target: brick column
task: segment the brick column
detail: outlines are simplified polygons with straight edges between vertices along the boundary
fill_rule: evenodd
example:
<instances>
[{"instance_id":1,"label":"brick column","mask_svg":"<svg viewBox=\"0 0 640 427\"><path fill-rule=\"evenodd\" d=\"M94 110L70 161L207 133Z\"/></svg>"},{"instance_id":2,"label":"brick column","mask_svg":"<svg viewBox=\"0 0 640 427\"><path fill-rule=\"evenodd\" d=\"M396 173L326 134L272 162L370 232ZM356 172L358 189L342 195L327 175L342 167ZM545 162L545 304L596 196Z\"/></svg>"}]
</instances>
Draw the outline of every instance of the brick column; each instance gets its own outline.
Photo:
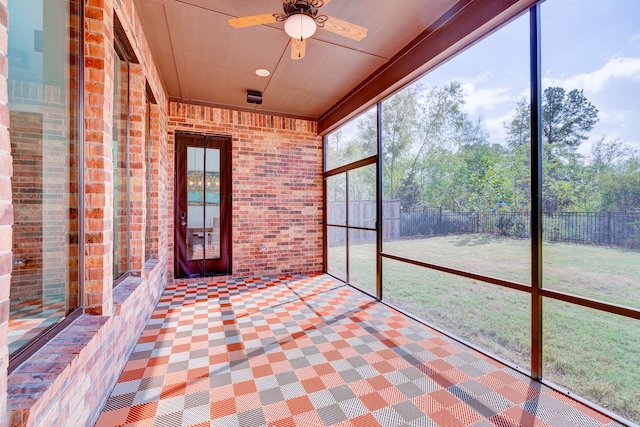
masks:
<instances>
[{"instance_id":1,"label":"brick column","mask_svg":"<svg viewBox=\"0 0 640 427\"><path fill-rule=\"evenodd\" d=\"M161 210L160 208L161 204L158 195L166 193L166 188L160 189L161 181L165 183L165 176L161 176L161 171L166 172L166 167L161 166L161 156L167 150L161 150L160 144L161 140L160 119L160 107L156 104L151 104L150 107L149 133L151 141L150 154L150 164L151 170L148 172L151 177L151 188L147 190L151 197L150 205L151 209L151 213L150 217L151 221L150 227L151 235L144 238L151 240L151 254L144 254L149 256L154 259L158 259L159 249L159 230ZM166 131L165 133L165 141L166 139Z\"/></svg>"},{"instance_id":2,"label":"brick column","mask_svg":"<svg viewBox=\"0 0 640 427\"><path fill-rule=\"evenodd\" d=\"M7 61L7 33L8 21L7 0L0 0L0 425L5 425L5 421L7 402L8 334L9 302L12 263L12 229L13 217L11 184L12 168L12 160L10 148L9 125L9 117L7 87L8 68Z\"/></svg>"},{"instance_id":3,"label":"brick column","mask_svg":"<svg viewBox=\"0 0 640 427\"><path fill-rule=\"evenodd\" d=\"M86 313L98 315L109 315L113 312L112 289L113 283L112 262L113 234L112 230L113 200L112 120L113 110L113 15L112 2L101 0L89 0L85 5L85 141L85 239L84 304Z\"/></svg>"}]
</instances>

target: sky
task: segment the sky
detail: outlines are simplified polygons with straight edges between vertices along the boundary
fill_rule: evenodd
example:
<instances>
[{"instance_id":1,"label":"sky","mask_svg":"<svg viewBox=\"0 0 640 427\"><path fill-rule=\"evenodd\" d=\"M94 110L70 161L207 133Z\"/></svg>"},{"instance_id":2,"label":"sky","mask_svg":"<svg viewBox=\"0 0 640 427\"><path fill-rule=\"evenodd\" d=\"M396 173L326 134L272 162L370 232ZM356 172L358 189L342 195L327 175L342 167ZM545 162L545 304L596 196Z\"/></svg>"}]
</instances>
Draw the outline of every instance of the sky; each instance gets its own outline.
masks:
<instances>
[{"instance_id":1,"label":"sky","mask_svg":"<svg viewBox=\"0 0 640 427\"><path fill-rule=\"evenodd\" d=\"M541 5L542 47L541 45L543 87L559 86L567 90L582 89L586 98L599 110L599 121L591 132L589 140L580 146L579 151L588 155L592 141L604 137L608 139L618 138L640 153L640 0L548 0ZM421 78L423 84L440 86L452 80L460 81L466 94L466 110L473 119L481 117L492 142L503 143L505 134L504 124L509 122L514 113L517 99L521 96L529 97L529 16L527 12L427 74Z\"/></svg>"}]
</instances>

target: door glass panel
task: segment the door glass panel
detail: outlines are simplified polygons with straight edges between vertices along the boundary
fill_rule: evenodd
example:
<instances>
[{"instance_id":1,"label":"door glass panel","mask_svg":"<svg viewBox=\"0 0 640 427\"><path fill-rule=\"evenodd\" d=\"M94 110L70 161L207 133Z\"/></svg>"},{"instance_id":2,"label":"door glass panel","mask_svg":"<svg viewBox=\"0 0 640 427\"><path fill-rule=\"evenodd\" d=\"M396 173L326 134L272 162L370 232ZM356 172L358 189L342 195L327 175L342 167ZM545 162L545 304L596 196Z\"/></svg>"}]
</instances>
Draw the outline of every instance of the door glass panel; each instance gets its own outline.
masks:
<instances>
[{"instance_id":1,"label":"door glass panel","mask_svg":"<svg viewBox=\"0 0 640 427\"><path fill-rule=\"evenodd\" d=\"M372 295L376 294L376 232L357 229L349 229L349 283L354 286Z\"/></svg>"},{"instance_id":2,"label":"door glass panel","mask_svg":"<svg viewBox=\"0 0 640 427\"><path fill-rule=\"evenodd\" d=\"M376 229L376 165L372 164L348 172L349 176L349 226Z\"/></svg>"},{"instance_id":3,"label":"door glass panel","mask_svg":"<svg viewBox=\"0 0 640 427\"><path fill-rule=\"evenodd\" d=\"M344 281L347 281L346 267L346 228L333 227L329 226L327 228L327 272L335 277Z\"/></svg>"},{"instance_id":4,"label":"door glass panel","mask_svg":"<svg viewBox=\"0 0 640 427\"><path fill-rule=\"evenodd\" d=\"M188 191L187 200L188 207L187 256L189 261L220 258L220 149L207 149L192 147L187 147L187 187Z\"/></svg>"},{"instance_id":5,"label":"door glass panel","mask_svg":"<svg viewBox=\"0 0 640 427\"><path fill-rule=\"evenodd\" d=\"M216 259L220 258L220 150L216 149L205 149L206 157L205 161L206 165L204 186L205 190L205 195L204 199L205 207L205 235L204 233L206 252L206 259Z\"/></svg>"},{"instance_id":6,"label":"door glass panel","mask_svg":"<svg viewBox=\"0 0 640 427\"><path fill-rule=\"evenodd\" d=\"M327 194L327 224L334 225L346 225L346 175L345 173L329 177L326 179Z\"/></svg>"}]
</instances>

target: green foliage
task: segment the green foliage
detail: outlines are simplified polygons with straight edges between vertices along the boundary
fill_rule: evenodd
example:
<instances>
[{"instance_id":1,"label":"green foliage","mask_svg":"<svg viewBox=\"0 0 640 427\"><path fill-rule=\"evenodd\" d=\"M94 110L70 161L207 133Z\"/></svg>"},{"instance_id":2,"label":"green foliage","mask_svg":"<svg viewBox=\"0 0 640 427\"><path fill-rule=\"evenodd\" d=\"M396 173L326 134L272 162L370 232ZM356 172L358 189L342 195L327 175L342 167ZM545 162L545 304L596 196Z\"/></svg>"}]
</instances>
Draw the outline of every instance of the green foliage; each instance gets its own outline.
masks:
<instances>
[{"instance_id":1,"label":"green foliage","mask_svg":"<svg viewBox=\"0 0 640 427\"><path fill-rule=\"evenodd\" d=\"M516 111L512 120L508 125L505 125L507 132L506 144L512 149L530 145L531 137L530 129L531 113L530 106L527 99L524 96L518 99L516 107Z\"/></svg>"},{"instance_id":2,"label":"green foliage","mask_svg":"<svg viewBox=\"0 0 640 427\"><path fill-rule=\"evenodd\" d=\"M403 209L425 206L439 206L446 210L511 211L526 211L530 209L531 191L531 114L529 102L524 96L517 100L511 121L505 123L506 139L492 143L481 119L473 121L464 110L465 95L460 82L453 81L441 86L425 87L418 84L411 85L383 102L382 139L383 198L399 199ZM544 89L542 100L543 211L547 212L620 210L629 211L640 208L640 182L638 153L618 139L602 139L592 142L592 152L588 157L577 150L587 139L598 119L598 111L580 90L566 90L558 86ZM340 157L342 164L374 154L377 131L377 116L371 111L359 120L357 134L347 141L337 132L328 148L328 158ZM360 178L355 189L364 197L370 198L376 176L372 170Z\"/></svg>"},{"instance_id":3,"label":"green foliage","mask_svg":"<svg viewBox=\"0 0 640 427\"><path fill-rule=\"evenodd\" d=\"M605 208L604 210L628 212L640 210L640 157L636 156L614 166L610 172L602 175L600 185L602 192L602 204Z\"/></svg>"},{"instance_id":4,"label":"green foliage","mask_svg":"<svg viewBox=\"0 0 640 427\"><path fill-rule=\"evenodd\" d=\"M411 209L420 205L421 199L421 194L420 190L419 185L416 180L415 172L412 168L404 179L401 184L398 190L398 197L401 202L401 208L405 210Z\"/></svg>"},{"instance_id":5,"label":"green foliage","mask_svg":"<svg viewBox=\"0 0 640 427\"><path fill-rule=\"evenodd\" d=\"M561 87L549 87L544 90L542 97L542 126L544 141L549 144L564 144L571 147L576 147L588 139L588 135L597 121L598 110L584 96L582 90L572 90L568 93Z\"/></svg>"}]
</instances>

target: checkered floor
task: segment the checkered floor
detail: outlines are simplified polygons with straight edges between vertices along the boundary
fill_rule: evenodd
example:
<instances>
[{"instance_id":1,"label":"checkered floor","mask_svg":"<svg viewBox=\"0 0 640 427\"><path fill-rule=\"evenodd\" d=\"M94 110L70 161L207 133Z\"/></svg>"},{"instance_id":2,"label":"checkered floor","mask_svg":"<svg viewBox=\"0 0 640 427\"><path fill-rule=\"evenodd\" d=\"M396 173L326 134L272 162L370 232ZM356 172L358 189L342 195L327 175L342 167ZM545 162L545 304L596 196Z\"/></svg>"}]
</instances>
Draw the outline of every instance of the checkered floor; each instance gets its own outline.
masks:
<instances>
[{"instance_id":1,"label":"checkered floor","mask_svg":"<svg viewBox=\"0 0 640 427\"><path fill-rule=\"evenodd\" d=\"M212 426L338 426L342 427L409 426L473 426L477 427L548 426L622 426L616 422L418 323L326 276L241 280L213 283L176 284L167 288L96 423L96 427L119 426L197 427Z\"/></svg>"}]
</instances>

